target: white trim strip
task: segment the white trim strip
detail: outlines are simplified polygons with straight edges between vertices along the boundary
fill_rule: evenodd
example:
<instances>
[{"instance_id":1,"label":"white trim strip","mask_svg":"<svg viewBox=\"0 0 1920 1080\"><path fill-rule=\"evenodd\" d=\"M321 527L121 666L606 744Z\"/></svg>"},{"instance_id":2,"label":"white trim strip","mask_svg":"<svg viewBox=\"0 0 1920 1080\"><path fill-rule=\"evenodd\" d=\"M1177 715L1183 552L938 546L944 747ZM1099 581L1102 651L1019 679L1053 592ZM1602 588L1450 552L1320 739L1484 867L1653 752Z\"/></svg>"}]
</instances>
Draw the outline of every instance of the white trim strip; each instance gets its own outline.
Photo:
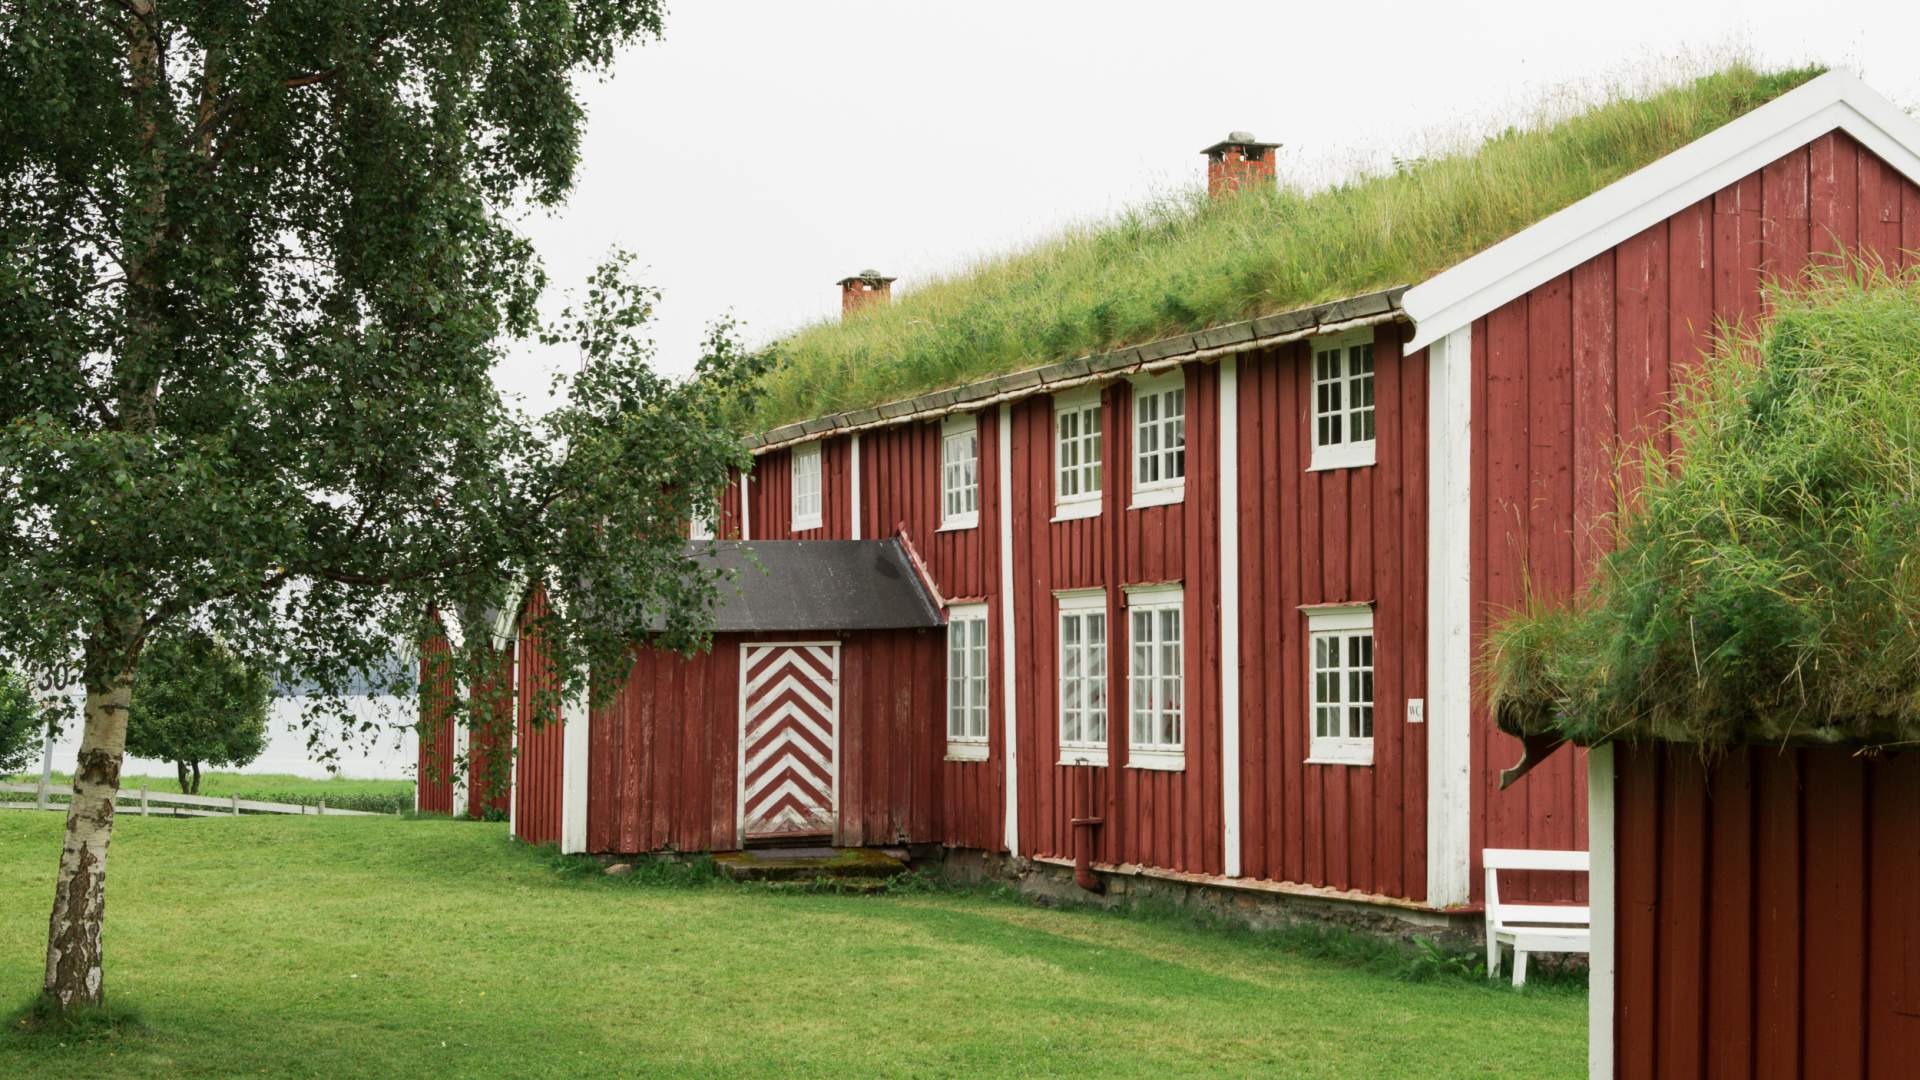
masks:
<instances>
[{"instance_id":1,"label":"white trim strip","mask_svg":"<svg viewBox=\"0 0 1920 1080\"><path fill-rule=\"evenodd\" d=\"M1239 877L1242 872L1241 806L1241 752L1240 619L1238 463L1239 453L1238 420L1237 358L1225 357L1219 364L1218 486L1218 515L1220 599L1223 839L1225 877Z\"/></svg>"},{"instance_id":2,"label":"white trim strip","mask_svg":"<svg viewBox=\"0 0 1920 1080\"><path fill-rule=\"evenodd\" d=\"M451 816L457 819L466 816L470 803L469 781L471 772L470 763L466 760L470 736L469 728L451 716L447 721L454 725L453 758L447 765L451 772L450 782Z\"/></svg>"},{"instance_id":3,"label":"white trim strip","mask_svg":"<svg viewBox=\"0 0 1920 1080\"><path fill-rule=\"evenodd\" d=\"M589 709L587 699L583 696L579 699L566 701L562 708L563 729L562 740L562 777L563 791L560 848L563 853L582 853L586 851L588 793Z\"/></svg>"},{"instance_id":4,"label":"white trim strip","mask_svg":"<svg viewBox=\"0 0 1920 1080\"><path fill-rule=\"evenodd\" d=\"M740 527L741 531L740 540L752 540L751 529L750 494L749 487L751 477L750 469L740 471Z\"/></svg>"},{"instance_id":5,"label":"white trim strip","mask_svg":"<svg viewBox=\"0 0 1920 1080\"><path fill-rule=\"evenodd\" d=\"M862 509L861 492L861 455L860 434L856 432L850 436L850 538L856 540L862 539L861 520Z\"/></svg>"},{"instance_id":6,"label":"white trim strip","mask_svg":"<svg viewBox=\"0 0 1920 1080\"><path fill-rule=\"evenodd\" d=\"M1012 482L1011 457L1011 403L1001 403L997 423L998 453L996 487L1000 555L999 594L997 601L1001 616L1002 648L1004 756L1006 769L1005 786L1005 844L1010 855L1019 856L1018 791L1015 658L1017 651L1014 611L1014 576L1010 489Z\"/></svg>"},{"instance_id":7,"label":"white trim strip","mask_svg":"<svg viewBox=\"0 0 1920 1080\"><path fill-rule=\"evenodd\" d=\"M1471 744L1471 474L1472 386L1471 327L1450 334L1429 349L1428 542L1428 678L1426 711L1428 724L1427 903L1434 908L1466 903L1470 899L1472 846L1470 754Z\"/></svg>"},{"instance_id":8,"label":"white trim strip","mask_svg":"<svg viewBox=\"0 0 1920 1080\"><path fill-rule=\"evenodd\" d=\"M1862 82L1851 71L1835 70L1812 80L1407 291L1401 305L1417 326L1403 352L1412 354L1513 299L1833 130L1843 130L1911 181L1920 182L1920 124Z\"/></svg>"},{"instance_id":9,"label":"white trim strip","mask_svg":"<svg viewBox=\"0 0 1920 1080\"><path fill-rule=\"evenodd\" d=\"M1590 858L1589 883L1590 932L1589 983L1589 1077L1610 1079L1615 1075L1613 1019L1616 977L1617 873L1615 780L1616 776L1615 747L1609 743L1588 748L1588 823Z\"/></svg>"}]
</instances>

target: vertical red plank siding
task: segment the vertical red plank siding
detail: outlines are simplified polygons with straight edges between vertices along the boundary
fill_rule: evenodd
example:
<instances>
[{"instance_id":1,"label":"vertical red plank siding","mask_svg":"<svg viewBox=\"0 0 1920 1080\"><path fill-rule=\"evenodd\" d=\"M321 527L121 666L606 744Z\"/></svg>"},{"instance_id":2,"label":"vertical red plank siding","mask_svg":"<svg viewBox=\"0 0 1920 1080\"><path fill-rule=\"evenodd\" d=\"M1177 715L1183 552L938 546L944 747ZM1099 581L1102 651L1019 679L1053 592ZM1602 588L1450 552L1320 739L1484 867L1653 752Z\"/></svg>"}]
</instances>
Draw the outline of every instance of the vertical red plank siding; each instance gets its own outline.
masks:
<instances>
[{"instance_id":1,"label":"vertical red plank siding","mask_svg":"<svg viewBox=\"0 0 1920 1080\"><path fill-rule=\"evenodd\" d=\"M1621 1077L1700 1075L1908 1075L1920 1048L1920 947L1910 898L1920 878L1920 753L1856 756L1846 750L1735 749L1702 766L1697 747L1621 747L1617 753L1618 935L1616 962L1616 1063Z\"/></svg>"},{"instance_id":2,"label":"vertical red plank siding","mask_svg":"<svg viewBox=\"0 0 1920 1080\"><path fill-rule=\"evenodd\" d=\"M1004 849L1005 763L1003 664L1022 660L1002 656L999 557L999 411L993 407L977 413L980 490L979 525L941 532L940 465L942 421L913 423L861 433L862 537L881 538L904 535L921 559L942 599L987 602L989 623L989 758L984 761L945 761L945 683L934 681L914 692L925 711L917 715L915 737L926 739L938 768L931 780L937 816L937 840L950 845L996 851ZM945 677L944 637L935 631L935 646L925 660L935 681ZM1013 462L1023 462L1020 431L1015 426ZM1021 533L1016 519L1016 544Z\"/></svg>"},{"instance_id":3,"label":"vertical red plank siding","mask_svg":"<svg viewBox=\"0 0 1920 1080\"><path fill-rule=\"evenodd\" d=\"M495 672L487 679L476 682L469 695L474 716L480 716L487 703L491 702L492 719L471 730L467 784L469 818L484 818L491 811L503 816L507 815L511 798L512 738L516 704L512 697L514 656L509 652L498 655ZM497 755L504 755L506 763L499 777L489 777ZM498 785L489 790L490 783Z\"/></svg>"},{"instance_id":4,"label":"vertical red plank siding","mask_svg":"<svg viewBox=\"0 0 1920 1080\"><path fill-rule=\"evenodd\" d=\"M563 795L564 730L558 716L540 712L539 692L554 690L559 683L537 627L537 620L548 612L545 594L536 590L522 609L517 640L519 674L516 723L517 753L513 813L515 833L520 839L536 844L559 843Z\"/></svg>"},{"instance_id":5,"label":"vertical red plank siding","mask_svg":"<svg viewBox=\"0 0 1920 1080\"><path fill-rule=\"evenodd\" d=\"M845 435L820 439L822 523L818 529L794 530L792 526L792 447L758 455L755 462L750 490L751 506L750 524L752 540L846 539L851 537L851 471L852 438Z\"/></svg>"},{"instance_id":6,"label":"vertical red plank siding","mask_svg":"<svg viewBox=\"0 0 1920 1080\"><path fill-rule=\"evenodd\" d=\"M1719 325L1749 325L1764 312L1764 282L1794 280L1814 261L1843 249L1887 253L1910 230L1915 188L1838 131L1790 154L1494 311L1474 324L1475 401L1472 545L1475 652L1483 647L1489 622L1535 598L1559 599L1581 584L1608 538L1596 527L1616 505L1611 494L1616 474L1630 493L1634 466L1614 473L1614 448L1650 442L1671 450L1670 405L1708 350ZM1473 754L1475 847L1584 848L1584 764L1580 753L1555 755L1508 791L1498 790L1498 770L1519 758L1519 743L1498 731L1484 708L1476 707ZM1520 886L1535 897L1579 896L1585 884L1540 874ZM1670 1038L1662 1043L1677 1054L1692 1051ZM1682 846L1692 838L1682 832L1667 839ZM1477 864L1472 876L1477 897L1481 876Z\"/></svg>"},{"instance_id":7,"label":"vertical red plank siding","mask_svg":"<svg viewBox=\"0 0 1920 1080\"><path fill-rule=\"evenodd\" d=\"M420 684L418 692L418 755L416 777L418 809L422 812L451 814L456 742L450 706L454 694L450 645L444 635L436 633L423 644L420 651Z\"/></svg>"},{"instance_id":8,"label":"vertical red plank siding","mask_svg":"<svg viewBox=\"0 0 1920 1080\"><path fill-rule=\"evenodd\" d=\"M1021 831L1025 853L1065 858L1073 854L1071 819L1085 807L1105 822L1097 835L1095 859L1218 875L1223 871L1220 758L1217 514L1218 370L1198 363L1186 368L1186 478L1181 503L1131 509L1131 385L1120 381L1102 390L1102 504L1098 516L1053 522L1055 441L1052 397L1043 394L1020 402L1013 408L1011 509L1017 658ZM1184 768L1177 771L1128 769L1126 585L1180 582L1184 608ZM1108 615L1108 766L1060 765L1057 591L1090 588L1106 591Z\"/></svg>"},{"instance_id":9,"label":"vertical red plank siding","mask_svg":"<svg viewBox=\"0 0 1920 1080\"><path fill-rule=\"evenodd\" d=\"M1311 473L1311 343L1301 341L1240 360L1240 501L1243 874L1252 876L1420 899L1425 892L1426 728L1404 724L1406 699L1425 695L1426 627L1427 356L1401 357L1402 327L1390 323L1375 328L1376 465ZM1375 753L1373 766L1308 765L1305 604L1372 601L1376 640Z\"/></svg>"}]
</instances>

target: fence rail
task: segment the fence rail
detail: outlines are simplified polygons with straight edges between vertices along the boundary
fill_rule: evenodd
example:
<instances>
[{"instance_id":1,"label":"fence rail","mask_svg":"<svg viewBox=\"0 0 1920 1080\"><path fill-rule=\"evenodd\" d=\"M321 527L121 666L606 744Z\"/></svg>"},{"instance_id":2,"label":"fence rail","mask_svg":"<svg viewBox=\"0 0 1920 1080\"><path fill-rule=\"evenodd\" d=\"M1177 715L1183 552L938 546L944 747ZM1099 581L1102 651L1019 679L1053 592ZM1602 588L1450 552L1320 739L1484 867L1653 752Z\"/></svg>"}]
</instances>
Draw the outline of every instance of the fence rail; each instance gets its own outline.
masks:
<instances>
[{"instance_id":1,"label":"fence rail","mask_svg":"<svg viewBox=\"0 0 1920 1080\"><path fill-rule=\"evenodd\" d=\"M218 817L254 813L342 816L387 816L373 812L327 808L323 799L315 806L257 801L231 797L206 796L142 790L120 790L116 802L120 812L136 811L142 815ZM65 810L72 793L67 787L49 787L43 792L39 784L0 783L0 795L13 794L34 796L34 801L0 801L0 809L20 809Z\"/></svg>"}]
</instances>

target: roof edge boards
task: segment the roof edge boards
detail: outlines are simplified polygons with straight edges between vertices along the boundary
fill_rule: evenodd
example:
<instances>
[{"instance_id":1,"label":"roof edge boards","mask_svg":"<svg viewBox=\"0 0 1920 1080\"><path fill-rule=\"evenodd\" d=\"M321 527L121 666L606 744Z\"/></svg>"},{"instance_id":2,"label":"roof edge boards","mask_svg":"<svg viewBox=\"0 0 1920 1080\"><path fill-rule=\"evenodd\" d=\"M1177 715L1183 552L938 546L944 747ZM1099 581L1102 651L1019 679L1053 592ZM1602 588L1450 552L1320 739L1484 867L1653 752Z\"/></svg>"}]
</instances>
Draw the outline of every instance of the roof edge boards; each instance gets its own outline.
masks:
<instances>
[{"instance_id":1,"label":"roof edge boards","mask_svg":"<svg viewBox=\"0 0 1920 1080\"><path fill-rule=\"evenodd\" d=\"M1847 70L1835 68L1406 291L1401 304L1417 330L1403 348L1409 355L1506 303L1829 132L1842 129L1914 183L1920 183L1920 124Z\"/></svg>"},{"instance_id":2,"label":"roof edge boards","mask_svg":"<svg viewBox=\"0 0 1920 1080\"><path fill-rule=\"evenodd\" d=\"M1225 357L1312 337L1406 319L1400 299L1408 287L1395 287L1128 347L1106 354L1092 355L985 379L899 401L784 425L746 440L754 456L827 437L937 418L957 412L973 412L1004 402Z\"/></svg>"}]
</instances>

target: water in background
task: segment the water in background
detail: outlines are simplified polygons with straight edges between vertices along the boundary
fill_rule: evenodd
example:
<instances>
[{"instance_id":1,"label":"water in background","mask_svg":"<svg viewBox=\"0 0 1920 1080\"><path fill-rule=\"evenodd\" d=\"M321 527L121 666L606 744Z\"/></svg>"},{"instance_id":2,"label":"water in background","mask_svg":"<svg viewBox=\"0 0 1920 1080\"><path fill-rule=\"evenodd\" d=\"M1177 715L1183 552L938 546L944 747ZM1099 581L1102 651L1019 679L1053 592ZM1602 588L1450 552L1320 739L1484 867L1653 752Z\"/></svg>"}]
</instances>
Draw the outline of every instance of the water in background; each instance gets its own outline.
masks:
<instances>
[{"instance_id":1,"label":"water in background","mask_svg":"<svg viewBox=\"0 0 1920 1080\"><path fill-rule=\"evenodd\" d=\"M309 701L302 697L277 697L272 702L267 749L252 763L240 769L222 768L218 771L285 774L317 778L335 774L358 779L412 779L417 756L416 736L409 726L416 717L412 699L383 696L347 698L355 720L374 723L379 729L372 733L354 733L348 739L335 721L322 729L327 741L337 752L334 774L309 749L308 734L298 723ZM72 772L80 740L80 700L76 695L72 717L55 743L53 767L58 772ZM173 776L173 764L128 757L123 767L123 775Z\"/></svg>"}]
</instances>

